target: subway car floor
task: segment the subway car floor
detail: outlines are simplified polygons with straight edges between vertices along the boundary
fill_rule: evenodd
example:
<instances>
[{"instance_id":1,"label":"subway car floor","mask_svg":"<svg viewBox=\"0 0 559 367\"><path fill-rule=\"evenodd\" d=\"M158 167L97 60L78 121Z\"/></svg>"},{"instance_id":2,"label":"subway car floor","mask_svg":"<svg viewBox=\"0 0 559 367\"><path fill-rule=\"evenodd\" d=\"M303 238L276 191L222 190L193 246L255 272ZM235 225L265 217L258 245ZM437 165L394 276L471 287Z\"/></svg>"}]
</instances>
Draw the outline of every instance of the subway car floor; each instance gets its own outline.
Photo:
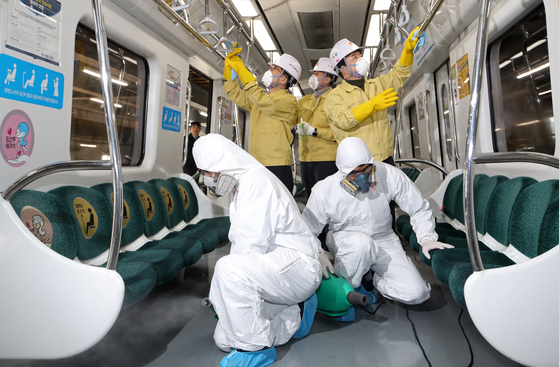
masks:
<instances>
[{"instance_id":1,"label":"subway car floor","mask_svg":"<svg viewBox=\"0 0 559 367\"><path fill-rule=\"evenodd\" d=\"M435 278L431 269L422 262L419 256L406 243L405 248L423 276L432 285L431 298L423 304L416 306L407 306L397 302L387 301L373 315L357 307L355 322L343 323L318 313L310 333L307 337L276 348L278 359L273 365L278 367L315 366L327 367L350 366L428 366L427 357L432 366L467 366L471 365L480 366L520 366L498 352L485 341L473 324L466 310L458 323L462 308L454 300L448 287ZM217 260L229 253L230 245L225 245L204 256L174 281L158 287L144 300L122 311L110 332L94 347L76 356L57 360L20 360L14 361L0 360L0 367L79 366L125 367L134 366L165 367L184 366L218 366L221 359L226 355L215 346L212 336L216 321L211 310L202 304L202 299L207 296L214 267ZM414 334L414 326L420 343L421 348Z\"/></svg>"}]
</instances>

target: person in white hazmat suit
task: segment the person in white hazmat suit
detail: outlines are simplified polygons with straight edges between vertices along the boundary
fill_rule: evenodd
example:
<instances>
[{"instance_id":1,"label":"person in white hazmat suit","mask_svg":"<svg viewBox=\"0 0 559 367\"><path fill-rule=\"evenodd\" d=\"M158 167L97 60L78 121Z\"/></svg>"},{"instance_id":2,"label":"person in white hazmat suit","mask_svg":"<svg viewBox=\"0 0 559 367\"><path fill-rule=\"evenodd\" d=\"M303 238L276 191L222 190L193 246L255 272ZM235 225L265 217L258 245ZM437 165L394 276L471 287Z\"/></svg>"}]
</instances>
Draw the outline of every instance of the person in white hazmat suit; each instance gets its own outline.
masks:
<instances>
[{"instance_id":1,"label":"person in white hazmat suit","mask_svg":"<svg viewBox=\"0 0 559 367\"><path fill-rule=\"evenodd\" d=\"M217 261L211 283L209 298L219 319L214 334L215 343L223 352L232 352L222 360L220 366L267 366L276 360L275 346L282 345L294 337L303 337L309 332L316 310L316 297L314 293L322 280L321 258L326 264L327 258L319 253L319 242L306 225L291 194L277 177L248 153L221 135L210 134L196 140L193 149L193 155L197 165L204 173L204 182L217 196L222 196L232 190L230 209L231 226L228 237L231 243L230 254Z\"/></svg>"},{"instance_id":2,"label":"person in white hazmat suit","mask_svg":"<svg viewBox=\"0 0 559 367\"><path fill-rule=\"evenodd\" d=\"M337 151L336 162L339 171L315 185L302 216L315 236L320 234L325 225L330 225L326 243L335 260L334 265L335 273L343 277L360 293L368 295L371 303L376 303L374 289L365 289L362 284L362 279L371 269L374 273L373 284L384 297L410 305L422 303L430 297L430 285L426 283L412 262L405 253L399 239L391 227L392 220L389 203L393 200L410 215L411 224L426 257L430 258L429 251L436 249L452 248L454 246L437 242L438 236L435 231L435 222L428 202L422 196L411 180L399 169L381 162L375 162L366 144L359 137L347 137L340 144Z\"/></svg>"}]
</instances>

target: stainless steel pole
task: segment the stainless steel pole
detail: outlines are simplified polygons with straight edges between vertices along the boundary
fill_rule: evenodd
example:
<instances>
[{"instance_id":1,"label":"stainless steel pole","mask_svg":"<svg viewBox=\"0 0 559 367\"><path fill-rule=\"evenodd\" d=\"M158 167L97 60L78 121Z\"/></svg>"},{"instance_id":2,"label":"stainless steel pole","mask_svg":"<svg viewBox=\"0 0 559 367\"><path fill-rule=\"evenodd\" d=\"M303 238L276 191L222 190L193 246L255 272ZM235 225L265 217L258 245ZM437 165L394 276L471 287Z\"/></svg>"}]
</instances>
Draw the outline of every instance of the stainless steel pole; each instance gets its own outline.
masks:
<instances>
[{"instance_id":1,"label":"stainless steel pole","mask_svg":"<svg viewBox=\"0 0 559 367\"><path fill-rule=\"evenodd\" d=\"M479 271L484 270L480 254L475 222L473 189L474 181L474 159L481 94L484 61L485 61L487 45L487 22L489 15L489 8L490 0L481 0L480 5L480 12L473 70L472 86L472 93L470 105L469 119L466 150L466 157L464 173L463 188L464 195L463 199L465 212L464 216L466 233L470 257L474 271Z\"/></svg>"},{"instance_id":2,"label":"stainless steel pole","mask_svg":"<svg viewBox=\"0 0 559 367\"><path fill-rule=\"evenodd\" d=\"M114 200L113 198L113 222L111 240L107 264L107 269L114 270L116 269L121 240L123 219L123 187L121 175L122 166L116 126L116 121L114 109L111 77L110 66L108 54L108 45L104 21L103 9L101 0L92 0L94 18L101 80L108 139L109 150L111 161L113 166L112 173Z\"/></svg>"}]
</instances>

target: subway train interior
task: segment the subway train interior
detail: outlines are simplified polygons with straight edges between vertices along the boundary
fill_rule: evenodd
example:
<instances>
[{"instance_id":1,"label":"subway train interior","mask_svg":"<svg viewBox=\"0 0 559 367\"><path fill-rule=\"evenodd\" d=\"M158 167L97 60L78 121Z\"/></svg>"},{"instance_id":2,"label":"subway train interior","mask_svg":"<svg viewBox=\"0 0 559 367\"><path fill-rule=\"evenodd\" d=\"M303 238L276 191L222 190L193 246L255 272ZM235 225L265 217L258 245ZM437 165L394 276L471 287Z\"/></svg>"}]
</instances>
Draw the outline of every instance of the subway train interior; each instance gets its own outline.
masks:
<instances>
[{"instance_id":1,"label":"subway train interior","mask_svg":"<svg viewBox=\"0 0 559 367\"><path fill-rule=\"evenodd\" d=\"M452 256L424 258L407 214L396 206L394 228L407 255L431 287L430 298L418 306L381 298L375 305L355 306L355 321L347 323L318 312L308 336L277 347L277 366L559 366L559 152L555 132L553 86L559 84L559 2L552 0L5 0L0 1L0 108L2 151L0 186L0 366L217 366L225 356L212 339L217 320L206 300L217 260L229 254L229 196L217 197L207 189L199 171L191 175L182 170L191 151L187 142L191 123L200 123L201 135L220 134L247 151L259 136L249 136L252 112L230 101L224 88L224 61L237 42L242 60L259 84L270 63L287 52L301 63L301 77L287 92L298 99L314 93L308 81L319 58L328 57L335 43L345 38L358 45L369 65L366 78L382 77L395 67L408 35L420 26L427 36L415 51L410 75L398 92L397 104L386 109L393 137L395 165L411 179L431 207L441 242L454 238ZM307 204L298 152L300 137L294 134L292 149L293 197L302 212ZM195 245L184 248L185 230Z\"/></svg>"}]
</instances>

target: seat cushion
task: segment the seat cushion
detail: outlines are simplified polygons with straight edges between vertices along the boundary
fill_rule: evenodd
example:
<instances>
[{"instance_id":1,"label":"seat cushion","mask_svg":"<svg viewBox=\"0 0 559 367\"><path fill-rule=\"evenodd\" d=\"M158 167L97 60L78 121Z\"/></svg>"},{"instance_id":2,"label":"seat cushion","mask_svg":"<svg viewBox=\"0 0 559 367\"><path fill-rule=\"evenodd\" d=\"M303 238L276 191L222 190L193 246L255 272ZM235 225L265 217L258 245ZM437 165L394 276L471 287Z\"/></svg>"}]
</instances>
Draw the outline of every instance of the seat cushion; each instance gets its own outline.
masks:
<instances>
[{"instance_id":1,"label":"seat cushion","mask_svg":"<svg viewBox=\"0 0 559 367\"><path fill-rule=\"evenodd\" d=\"M153 266L157 276L156 285L159 285L171 280L179 273L183 266L183 258L181 253L177 251L169 249L145 249L141 248L135 251L126 251L119 254L119 263L138 262L148 263Z\"/></svg>"},{"instance_id":2,"label":"seat cushion","mask_svg":"<svg viewBox=\"0 0 559 367\"><path fill-rule=\"evenodd\" d=\"M194 237L189 237L175 232L171 237L160 240L151 241L142 246L141 250L158 249L165 249L178 251L182 256L183 262L182 266L184 267L189 266L197 262L203 254L204 247L201 241Z\"/></svg>"}]
</instances>

